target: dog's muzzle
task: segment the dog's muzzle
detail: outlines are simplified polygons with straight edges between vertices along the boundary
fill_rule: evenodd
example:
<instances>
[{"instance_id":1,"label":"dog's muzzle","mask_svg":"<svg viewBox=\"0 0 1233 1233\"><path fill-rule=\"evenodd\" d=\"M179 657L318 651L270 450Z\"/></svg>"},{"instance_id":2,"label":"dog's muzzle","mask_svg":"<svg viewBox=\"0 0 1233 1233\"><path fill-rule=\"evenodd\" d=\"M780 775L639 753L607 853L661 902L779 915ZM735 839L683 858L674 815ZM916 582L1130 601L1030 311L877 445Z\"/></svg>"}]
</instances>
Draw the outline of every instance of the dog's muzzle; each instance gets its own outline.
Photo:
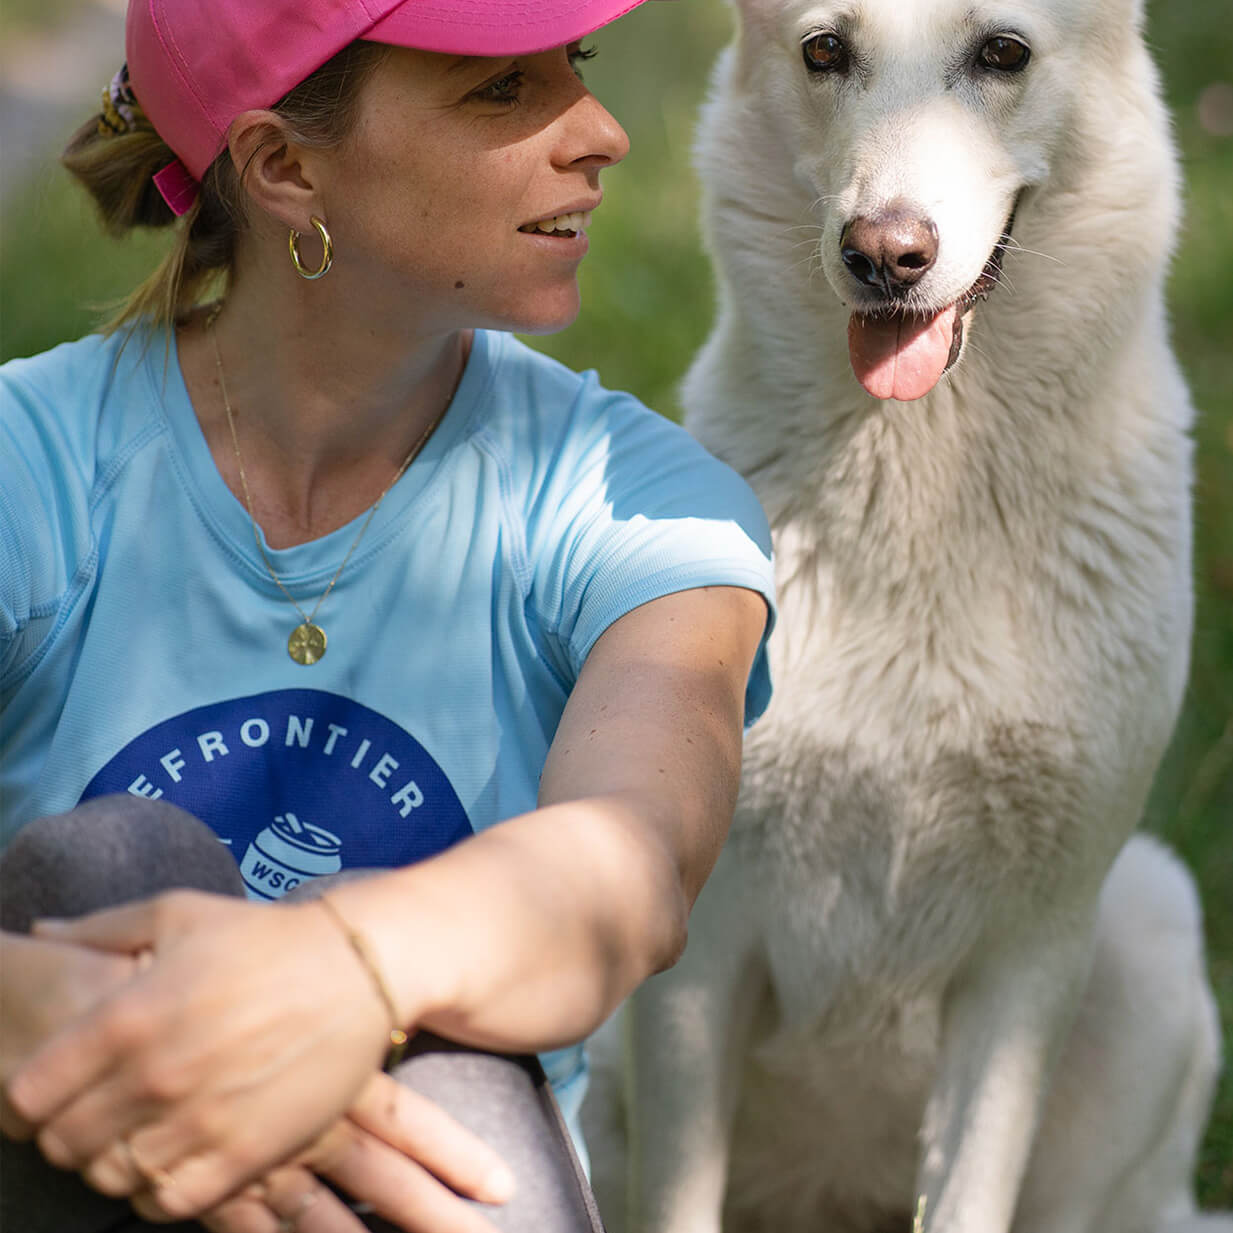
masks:
<instances>
[{"instance_id":1,"label":"dog's muzzle","mask_svg":"<svg viewBox=\"0 0 1233 1233\"><path fill-rule=\"evenodd\" d=\"M958 300L934 312L897 306L936 262L938 247L937 229L933 221L903 202L895 202L874 216L862 216L849 221L841 237L841 254L846 269L866 290L873 289L887 302L885 308L854 312L849 319L848 338L851 365L859 382L874 398L910 401L927 395L959 358L963 342L965 316L978 301L986 299L1000 281L1003 253L1009 245L1019 197L978 278Z\"/></svg>"}]
</instances>

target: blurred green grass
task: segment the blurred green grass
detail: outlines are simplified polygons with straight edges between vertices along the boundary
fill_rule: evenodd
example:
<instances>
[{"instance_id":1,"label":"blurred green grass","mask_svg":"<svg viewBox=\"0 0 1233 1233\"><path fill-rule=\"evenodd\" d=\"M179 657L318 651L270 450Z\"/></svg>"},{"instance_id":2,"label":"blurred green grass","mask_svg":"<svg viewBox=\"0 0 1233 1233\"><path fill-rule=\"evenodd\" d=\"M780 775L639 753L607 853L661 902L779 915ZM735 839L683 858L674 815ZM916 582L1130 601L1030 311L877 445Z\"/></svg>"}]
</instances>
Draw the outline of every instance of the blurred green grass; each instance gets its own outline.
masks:
<instances>
[{"instance_id":1,"label":"blurred green grass","mask_svg":"<svg viewBox=\"0 0 1233 1233\"><path fill-rule=\"evenodd\" d=\"M1176 736L1160 770L1145 825L1168 840L1198 878L1205 907L1211 974L1220 1004L1225 1035L1233 1050L1233 348L1233 139L1204 133L1195 106L1205 85L1233 77L1233 30L1225 0L1193 0L1184 6L1157 0L1150 10L1150 37L1174 112L1187 183L1186 212L1170 294L1175 342L1197 404L1196 563L1197 613L1190 684ZM634 146L624 165L605 176L606 202L592 229L592 255L583 268L584 311L573 328L553 338L529 340L575 367L596 367L609 386L626 388L674 419L680 414L675 385L711 325L713 288L696 229L697 193L688 158L694 119L710 63L731 29L725 5L694 2L650 4L599 37L601 55L587 66L587 80L628 128ZM86 204L55 167L51 150L45 166L18 188L8 185L0 223L0 359L33 353L91 329L102 306L136 283L163 249L159 236L116 242L101 239ZM1233 1074L1227 1064L1200 1164L1199 1193L1204 1205L1233 1207ZM0 29L70 11L81 0L7 0ZM83 82L81 114L89 112L101 82Z\"/></svg>"}]
</instances>

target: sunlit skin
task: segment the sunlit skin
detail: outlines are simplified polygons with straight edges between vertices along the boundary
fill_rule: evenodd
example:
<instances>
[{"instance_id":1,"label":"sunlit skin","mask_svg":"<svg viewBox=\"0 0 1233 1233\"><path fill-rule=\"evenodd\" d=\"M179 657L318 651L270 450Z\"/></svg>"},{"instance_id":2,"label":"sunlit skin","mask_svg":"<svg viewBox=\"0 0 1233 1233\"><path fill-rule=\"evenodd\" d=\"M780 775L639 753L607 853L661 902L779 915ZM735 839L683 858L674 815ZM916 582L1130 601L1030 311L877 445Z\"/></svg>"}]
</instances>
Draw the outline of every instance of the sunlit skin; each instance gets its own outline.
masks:
<instances>
[{"instance_id":1,"label":"sunlit skin","mask_svg":"<svg viewBox=\"0 0 1233 1233\"><path fill-rule=\"evenodd\" d=\"M521 226L566 212L595 210L601 201L600 172L627 154L627 134L580 81L578 45L531 56L495 59L461 58L396 48L366 86L357 128L325 169L320 190L339 249L346 253L346 278L362 286L370 309L383 305L446 329L473 326L533 333L557 331L572 322L580 308L576 272L588 246L584 232L571 239L520 232Z\"/></svg>"},{"instance_id":2,"label":"sunlit skin","mask_svg":"<svg viewBox=\"0 0 1233 1233\"><path fill-rule=\"evenodd\" d=\"M577 44L530 56L488 59L393 48L362 88L355 127L337 148L319 149L286 141L271 112L245 112L231 125L230 150L251 197L248 225L238 241L236 271L217 329L258 523L273 546L282 547L319 537L361 515L383 490L410 446L448 401L465 361L472 327L545 334L566 327L579 312L578 267L588 247L585 232L568 239L519 230L539 220L599 206L601 171L625 157L629 138L578 77L581 48ZM212 350L199 317L179 331L180 363L202 429L220 472L239 500L242 495L219 392ZM304 262L315 266L321 252L308 219L324 217L332 234L336 262L318 283L299 279L287 258L287 228L302 230Z\"/></svg>"}]
</instances>

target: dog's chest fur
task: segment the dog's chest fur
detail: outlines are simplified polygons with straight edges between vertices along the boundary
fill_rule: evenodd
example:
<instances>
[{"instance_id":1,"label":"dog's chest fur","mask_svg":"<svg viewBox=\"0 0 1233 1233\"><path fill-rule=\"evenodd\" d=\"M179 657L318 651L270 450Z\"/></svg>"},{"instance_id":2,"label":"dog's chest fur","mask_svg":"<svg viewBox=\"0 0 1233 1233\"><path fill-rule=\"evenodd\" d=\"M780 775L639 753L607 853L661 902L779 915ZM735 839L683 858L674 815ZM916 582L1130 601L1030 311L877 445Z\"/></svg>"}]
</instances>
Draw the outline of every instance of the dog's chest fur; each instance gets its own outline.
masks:
<instances>
[{"instance_id":1,"label":"dog's chest fur","mask_svg":"<svg viewBox=\"0 0 1233 1233\"><path fill-rule=\"evenodd\" d=\"M871 1030L874 1017L938 991L968 952L1000 920L1045 907L1058 886L1101 866L1133 817L1155 749L1167 729L1182 674L1169 624L1178 547L1160 540L1159 510L1143 515L1142 492L1155 477L1111 460L1094 467L1089 441L1080 470L1058 461L1075 451L1074 429L992 398L976 375L955 381L928 406L894 404L831 418L809 455L797 448L762 457L750 477L767 508L775 537L780 617L771 652L776 699L747 739L742 795L731 842L758 895L784 1028L808 1030L824 1024L829 1039ZM690 426L714 449L739 456L761 427L693 419ZM1184 508L1184 483L1173 482L1167 503Z\"/></svg>"}]
</instances>

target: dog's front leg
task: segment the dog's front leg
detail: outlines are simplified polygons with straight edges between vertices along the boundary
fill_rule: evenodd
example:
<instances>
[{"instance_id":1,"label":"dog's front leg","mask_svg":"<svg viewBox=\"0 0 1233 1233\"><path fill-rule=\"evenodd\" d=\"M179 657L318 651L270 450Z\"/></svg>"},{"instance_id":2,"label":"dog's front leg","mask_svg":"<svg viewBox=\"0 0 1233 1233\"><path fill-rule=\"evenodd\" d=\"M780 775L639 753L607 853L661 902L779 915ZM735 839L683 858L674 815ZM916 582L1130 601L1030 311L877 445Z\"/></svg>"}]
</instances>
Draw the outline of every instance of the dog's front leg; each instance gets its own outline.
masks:
<instances>
[{"instance_id":1,"label":"dog's front leg","mask_svg":"<svg viewBox=\"0 0 1233 1233\"><path fill-rule=\"evenodd\" d=\"M692 911L687 950L674 969L650 979L636 993L627 1009L630 1110L628 1233L719 1233L727 1172L729 1138L754 1016L768 985L749 893L736 862L726 850Z\"/></svg>"},{"instance_id":2,"label":"dog's front leg","mask_svg":"<svg viewBox=\"0 0 1233 1233\"><path fill-rule=\"evenodd\" d=\"M1020 921L1021 929L1012 936L1005 932L983 945L957 976L944 999L939 1064L924 1120L916 1213L917 1233L1005 1233L1010 1229L1051 1068L1068 1031L1088 969L1092 934L1092 910L1086 906L1061 919L1051 911L1045 925Z\"/></svg>"}]
</instances>

